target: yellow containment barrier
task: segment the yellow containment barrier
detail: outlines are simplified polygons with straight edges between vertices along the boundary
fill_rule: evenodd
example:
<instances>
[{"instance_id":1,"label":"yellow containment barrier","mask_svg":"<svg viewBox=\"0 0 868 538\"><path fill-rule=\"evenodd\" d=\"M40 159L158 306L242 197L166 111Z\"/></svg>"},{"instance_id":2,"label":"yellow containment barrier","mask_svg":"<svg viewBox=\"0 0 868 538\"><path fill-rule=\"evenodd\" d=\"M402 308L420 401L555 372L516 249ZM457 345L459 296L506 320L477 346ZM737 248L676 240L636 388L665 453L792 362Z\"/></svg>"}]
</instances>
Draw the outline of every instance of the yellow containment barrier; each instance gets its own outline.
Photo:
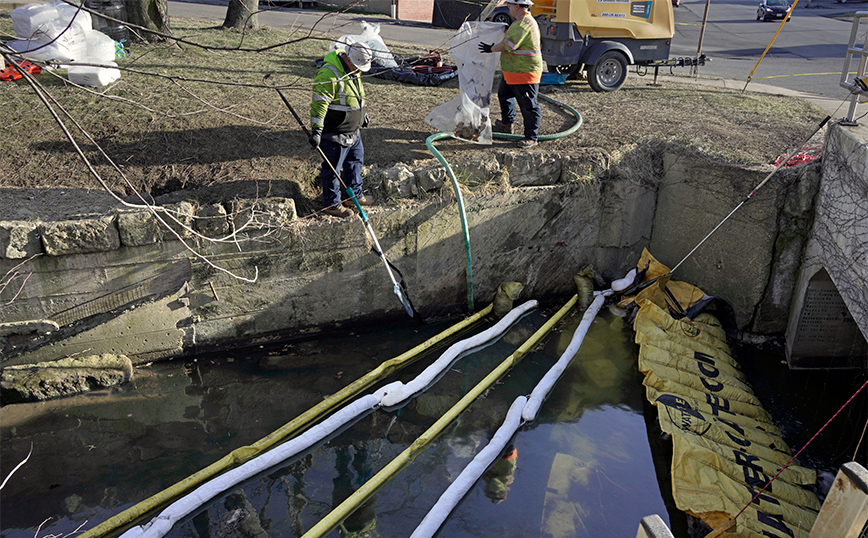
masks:
<instances>
[{"instance_id":1,"label":"yellow containment barrier","mask_svg":"<svg viewBox=\"0 0 868 538\"><path fill-rule=\"evenodd\" d=\"M646 249L637 267L640 274L644 270L645 285L637 285L638 292L621 300L620 304L639 307L634 322L635 340L640 346L638 368L645 376L646 397L657 409L660 429L671 436L673 451L671 470L673 495L678 508L701 519L713 529L736 517L735 526L720 536L731 538L807 537L821 505L815 494L804 487L816 484L816 472L795 464L789 465L770 485L768 481L792 460L792 453L731 354L721 323L710 313L701 313L690 319L683 315L695 302L709 299L702 291L688 284L671 281L669 269L656 261Z\"/></svg>"},{"instance_id":2,"label":"yellow containment barrier","mask_svg":"<svg viewBox=\"0 0 868 538\"><path fill-rule=\"evenodd\" d=\"M657 343L649 342L642 345L642 355L640 355L640 364L643 359L648 361L671 366L681 369L697 370L701 373L708 373L714 378L716 374L726 376L744 383L745 377L740 368L733 364L732 358L722 352L708 354L677 344L670 343L666 346L658 347Z\"/></svg>"},{"instance_id":3,"label":"yellow containment barrier","mask_svg":"<svg viewBox=\"0 0 868 538\"><path fill-rule=\"evenodd\" d=\"M749 416L744 413L740 413L726 405L722 405L719 400L706 401L706 399L698 400L683 394L675 396L667 392L660 391L646 384L646 396L649 401L658 401L661 397L670 398L678 405L687 407L698 411L707 416L727 415L734 412L741 415L740 423L748 427L776 435L780 435L780 429L772 423L770 417L766 420L757 419ZM755 409L766 411L763 408L754 406ZM696 393L702 395L697 390Z\"/></svg>"},{"instance_id":4,"label":"yellow containment barrier","mask_svg":"<svg viewBox=\"0 0 868 538\"><path fill-rule=\"evenodd\" d=\"M638 332L651 331L663 331L663 338L676 341L681 344L690 348L699 347L700 352L705 347L720 350L725 353L729 353L729 347L726 343L723 331L717 327L701 323L685 318L675 320L667 312L650 300L642 299L636 302L639 306L641 315L637 315L634 325L634 331Z\"/></svg>"}]
</instances>

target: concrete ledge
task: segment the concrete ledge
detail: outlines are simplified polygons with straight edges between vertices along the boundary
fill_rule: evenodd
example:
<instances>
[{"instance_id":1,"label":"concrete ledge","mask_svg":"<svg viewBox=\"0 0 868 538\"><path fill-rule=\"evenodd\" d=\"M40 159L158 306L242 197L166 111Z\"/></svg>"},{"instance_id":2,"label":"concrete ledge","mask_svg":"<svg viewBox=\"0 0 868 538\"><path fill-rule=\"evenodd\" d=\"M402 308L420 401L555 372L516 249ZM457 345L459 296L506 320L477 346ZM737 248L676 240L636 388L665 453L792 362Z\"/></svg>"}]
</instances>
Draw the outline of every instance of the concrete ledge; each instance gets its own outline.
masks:
<instances>
[{"instance_id":1,"label":"concrete ledge","mask_svg":"<svg viewBox=\"0 0 868 538\"><path fill-rule=\"evenodd\" d=\"M3 404L45 400L101 388L119 385L127 382L132 378L133 372L132 362L126 356L120 355L102 354L104 355L64 359L46 362L40 364L4 367L0 373L0 392Z\"/></svg>"},{"instance_id":2,"label":"concrete ledge","mask_svg":"<svg viewBox=\"0 0 868 538\"><path fill-rule=\"evenodd\" d=\"M184 200L155 207L160 218L168 224L172 231L166 230L152 212L145 208L131 209L116 203L114 208L105 210L116 214L96 217L64 215L60 220L39 222L21 221L0 221L0 259L22 259L40 253L53 256L102 252L128 247L146 246L165 241L193 238L195 232L207 237L223 237L240 228L256 230L283 226L298 219L294 200L276 197L251 200L241 199L203 205ZM536 154L516 151L494 152L489 156L450 164L460 182L472 187L505 180L513 187L540 186L587 180L606 172L611 157L602 149L584 148L574 155ZM387 169L369 166L365 170L367 187L381 192L387 198L416 199L443 188L447 178L445 170L438 161L432 159L411 165L399 164Z\"/></svg>"}]
</instances>

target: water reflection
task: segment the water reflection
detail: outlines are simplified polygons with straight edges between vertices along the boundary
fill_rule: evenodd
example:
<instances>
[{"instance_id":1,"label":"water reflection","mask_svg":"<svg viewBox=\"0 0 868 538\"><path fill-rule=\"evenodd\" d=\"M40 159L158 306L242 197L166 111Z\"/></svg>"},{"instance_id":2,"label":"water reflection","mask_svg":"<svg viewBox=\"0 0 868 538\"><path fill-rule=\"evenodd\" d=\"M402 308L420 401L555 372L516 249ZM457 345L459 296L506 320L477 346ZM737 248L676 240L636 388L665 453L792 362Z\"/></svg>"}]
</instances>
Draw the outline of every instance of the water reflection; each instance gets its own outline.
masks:
<instances>
[{"instance_id":1,"label":"water reflection","mask_svg":"<svg viewBox=\"0 0 868 538\"><path fill-rule=\"evenodd\" d=\"M485 483L485 495L495 503L499 503L506 499L510 484L514 481L514 476L518 462L518 450L514 445L510 444L496 462L483 474L482 479Z\"/></svg>"},{"instance_id":2,"label":"water reflection","mask_svg":"<svg viewBox=\"0 0 868 538\"><path fill-rule=\"evenodd\" d=\"M254 442L384 360L404 351L443 329L443 325L417 329L397 329L333 337L323 342L236 352L230 356L155 364L141 373L131 387L3 412L2 468L11 469L35 442L34 462L18 472L3 493L3 538L33 537L41 520L53 518L40 533L66 534L88 519L89 527L191 474L233 449ZM634 536L640 518L651 513L665 514L650 455L642 413L642 387L634 365L636 352L622 319L605 312L593 325L581 350L542 409L539 419L518 432L509 450L464 499L442 529L439 536ZM224 494L175 527L170 537L300 536L395 457L547 319L539 312L527 317L497 343L459 361L431 390L392 412L376 411L307 455L276 468ZM408 536L450 483L494 433L515 396L527 394L566 347L579 320L574 316L461 416L431 447L352 515L329 536ZM310 369L310 357L318 354L330 366ZM399 376L407 380L428 364L421 362Z\"/></svg>"},{"instance_id":3,"label":"water reflection","mask_svg":"<svg viewBox=\"0 0 868 538\"><path fill-rule=\"evenodd\" d=\"M358 447L338 447L335 451L335 463L336 476L333 482L332 509L336 508L374 475L374 470L369 459L367 447L365 442L360 442ZM373 495L363 503L341 523L339 530L341 538L376 538L380 536L376 530L377 519L375 509L377 496Z\"/></svg>"}]
</instances>

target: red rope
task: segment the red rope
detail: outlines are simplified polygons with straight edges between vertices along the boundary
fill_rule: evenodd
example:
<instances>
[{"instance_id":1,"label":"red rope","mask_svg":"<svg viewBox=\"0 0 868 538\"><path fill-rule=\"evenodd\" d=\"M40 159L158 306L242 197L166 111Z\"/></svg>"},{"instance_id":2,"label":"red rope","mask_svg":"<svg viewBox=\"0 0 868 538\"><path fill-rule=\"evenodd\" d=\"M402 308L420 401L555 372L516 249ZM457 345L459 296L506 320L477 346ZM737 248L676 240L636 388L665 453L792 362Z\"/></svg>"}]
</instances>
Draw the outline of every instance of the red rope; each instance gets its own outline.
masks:
<instances>
[{"instance_id":1,"label":"red rope","mask_svg":"<svg viewBox=\"0 0 868 538\"><path fill-rule=\"evenodd\" d=\"M775 476L770 479L763 487L741 510L733 519L734 520L738 518L771 484L801 453L835 418L838 414L846 408L850 403L868 384L868 379L841 407L809 440L778 472Z\"/></svg>"}]
</instances>

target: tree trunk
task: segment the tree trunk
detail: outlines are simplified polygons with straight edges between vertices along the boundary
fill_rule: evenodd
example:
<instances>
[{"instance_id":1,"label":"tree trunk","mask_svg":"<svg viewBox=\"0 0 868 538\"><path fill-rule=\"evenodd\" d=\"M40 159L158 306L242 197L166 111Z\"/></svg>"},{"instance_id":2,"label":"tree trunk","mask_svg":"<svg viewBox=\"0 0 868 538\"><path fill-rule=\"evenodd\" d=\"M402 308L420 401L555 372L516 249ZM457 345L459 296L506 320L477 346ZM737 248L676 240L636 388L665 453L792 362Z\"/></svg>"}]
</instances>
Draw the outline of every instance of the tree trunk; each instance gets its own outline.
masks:
<instances>
[{"instance_id":1,"label":"tree trunk","mask_svg":"<svg viewBox=\"0 0 868 538\"><path fill-rule=\"evenodd\" d=\"M226 16L223 24L223 28L256 30L260 28L258 18L259 0L229 0Z\"/></svg>"},{"instance_id":2,"label":"tree trunk","mask_svg":"<svg viewBox=\"0 0 868 538\"><path fill-rule=\"evenodd\" d=\"M169 21L168 6L168 0L125 0L125 6L128 22L168 35L172 34ZM166 37L149 32L135 29L131 29L131 40L136 41L160 42L169 41Z\"/></svg>"}]
</instances>

